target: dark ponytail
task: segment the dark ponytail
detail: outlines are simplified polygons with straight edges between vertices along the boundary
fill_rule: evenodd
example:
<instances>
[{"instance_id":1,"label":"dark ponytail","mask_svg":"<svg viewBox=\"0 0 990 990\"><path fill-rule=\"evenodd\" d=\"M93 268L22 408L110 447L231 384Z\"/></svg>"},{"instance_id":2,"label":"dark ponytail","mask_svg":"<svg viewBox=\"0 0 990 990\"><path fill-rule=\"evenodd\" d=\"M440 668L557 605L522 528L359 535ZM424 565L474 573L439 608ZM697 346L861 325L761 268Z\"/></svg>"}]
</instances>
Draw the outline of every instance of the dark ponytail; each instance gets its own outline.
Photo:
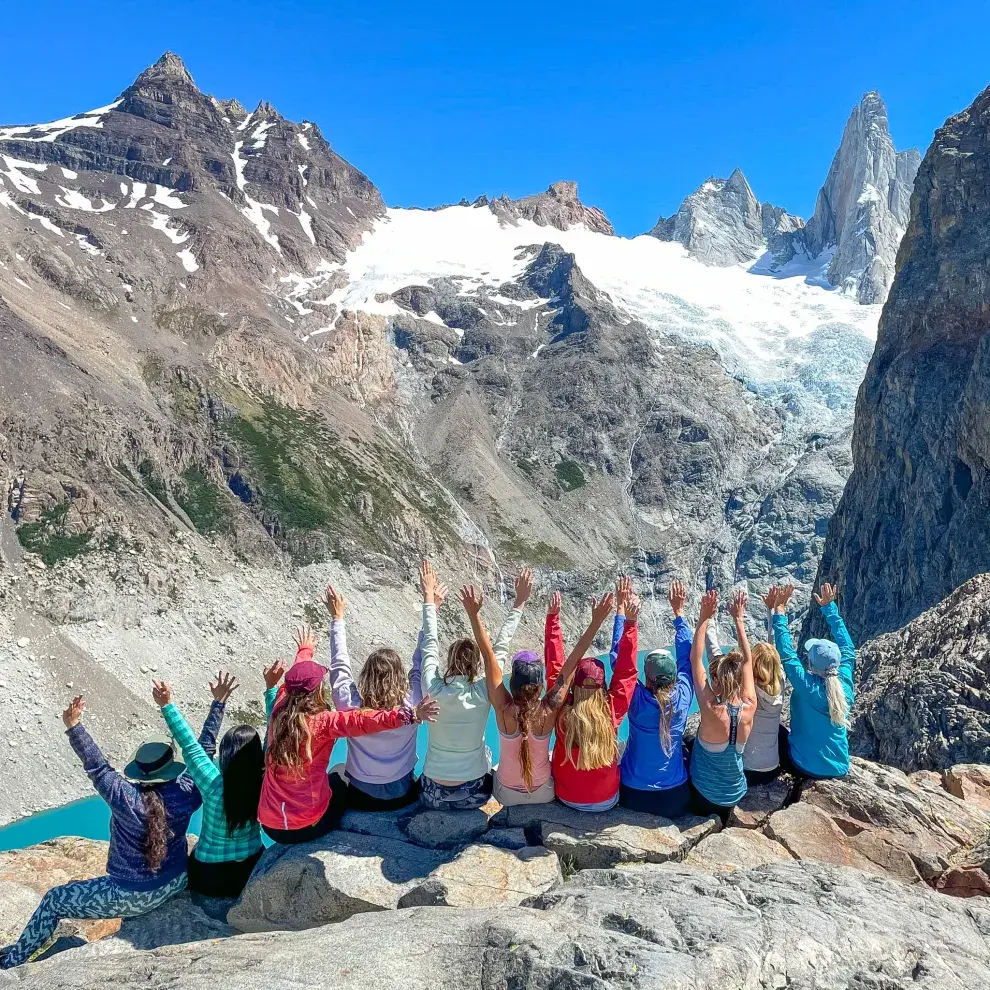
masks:
<instances>
[{"instance_id":1,"label":"dark ponytail","mask_svg":"<svg viewBox=\"0 0 990 990\"><path fill-rule=\"evenodd\" d=\"M265 768L264 753L260 737L254 726L240 725L229 730L222 739L219 750L219 761L223 782L223 804L228 836L256 821Z\"/></svg>"},{"instance_id":2,"label":"dark ponytail","mask_svg":"<svg viewBox=\"0 0 990 990\"><path fill-rule=\"evenodd\" d=\"M156 784L142 789L142 799L146 822L145 833L142 845L142 849L148 868L153 872L157 872L166 857L169 840L173 837L173 833L169 827L164 803Z\"/></svg>"},{"instance_id":3,"label":"dark ponytail","mask_svg":"<svg viewBox=\"0 0 990 990\"><path fill-rule=\"evenodd\" d=\"M540 695L543 686L538 683L529 683L521 686L512 692L512 698L515 704L519 732L521 736L520 755L520 765L524 781L528 792L532 792L533 787L532 764L532 758L530 750L531 723L534 716L542 706Z\"/></svg>"}]
</instances>

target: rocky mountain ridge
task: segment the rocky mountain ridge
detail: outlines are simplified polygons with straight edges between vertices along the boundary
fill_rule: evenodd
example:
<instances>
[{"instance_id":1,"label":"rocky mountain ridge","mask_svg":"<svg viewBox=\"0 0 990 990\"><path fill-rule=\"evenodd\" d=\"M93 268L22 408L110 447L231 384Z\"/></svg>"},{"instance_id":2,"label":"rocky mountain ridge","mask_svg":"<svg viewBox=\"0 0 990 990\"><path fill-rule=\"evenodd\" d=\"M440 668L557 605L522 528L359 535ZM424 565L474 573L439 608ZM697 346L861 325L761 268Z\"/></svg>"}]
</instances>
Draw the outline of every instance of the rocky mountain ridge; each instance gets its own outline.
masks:
<instances>
[{"instance_id":1,"label":"rocky mountain ridge","mask_svg":"<svg viewBox=\"0 0 990 990\"><path fill-rule=\"evenodd\" d=\"M387 209L372 182L333 151L314 123L286 121L265 101L252 110L201 93L179 58L167 54L106 107L50 124L0 127L0 449L8 507L0 532L2 618L11 638L3 650L15 670L5 691L21 701L44 682L43 711L56 712L67 682L108 693L107 735L121 751L153 716L146 698L147 669L159 663L192 686L221 658L247 681L285 640L287 623L310 616L321 585L331 578L370 609L355 633L355 653L382 641L408 647L415 640L414 564L427 554L452 578L485 584L493 605L505 598L505 578L524 564L536 567L542 595L552 586L565 590L568 624L578 624L582 599L630 569L646 599L651 639L670 638L660 603L669 578L762 585L786 576L808 585L846 475L852 398L869 356L877 310L805 281L702 266L676 244L616 237L602 213L580 203L574 183L557 183L538 196L427 211ZM1 813L14 817L79 790L57 760ZM23 762L48 743L48 723L31 708L23 720ZM761 230L783 238L794 218L760 206Z\"/></svg>"}]
</instances>

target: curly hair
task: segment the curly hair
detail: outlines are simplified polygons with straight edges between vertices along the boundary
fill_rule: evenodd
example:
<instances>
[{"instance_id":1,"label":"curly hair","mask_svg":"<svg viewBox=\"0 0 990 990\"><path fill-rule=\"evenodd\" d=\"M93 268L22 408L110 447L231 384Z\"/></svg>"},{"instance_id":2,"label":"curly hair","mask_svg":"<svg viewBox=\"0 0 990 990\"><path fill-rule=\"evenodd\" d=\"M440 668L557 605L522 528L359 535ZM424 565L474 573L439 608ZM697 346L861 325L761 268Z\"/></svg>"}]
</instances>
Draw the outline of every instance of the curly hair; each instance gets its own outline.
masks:
<instances>
[{"instance_id":1,"label":"curly hair","mask_svg":"<svg viewBox=\"0 0 990 990\"><path fill-rule=\"evenodd\" d=\"M463 638L454 641L450 646L448 651L446 668L443 678L445 684L454 677L465 676L470 684L479 678L481 670L481 654L473 639Z\"/></svg>"},{"instance_id":2,"label":"curly hair","mask_svg":"<svg viewBox=\"0 0 990 990\"><path fill-rule=\"evenodd\" d=\"M169 841L174 835L168 824L165 805L160 793L160 785L152 785L142 788L142 801L146 822L142 845L142 851L148 868L153 872L157 872L166 857Z\"/></svg>"},{"instance_id":3,"label":"curly hair","mask_svg":"<svg viewBox=\"0 0 990 990\"><path fill-rule=\"evenodd\" d=\"M311 737L307 722L308 717L329 710L322 683L312 691L291 691L286 694L284 700L274 713L271 722L266 760L267 766L280 766L300 769L312 759Z\"/></svg>"},{"instance_id":4,"label":"curly hair","mask_svg":"<svg viewBox=\"0 0 990 990\"><path fill-rule=\"evenodd\" d=\"M401 706L409 689L409 683L402 659L394 649L382 648L374 652L367 658L358 678L358 690L362 705L373 710L390 710Z\"/></svg>"}]
</instances>

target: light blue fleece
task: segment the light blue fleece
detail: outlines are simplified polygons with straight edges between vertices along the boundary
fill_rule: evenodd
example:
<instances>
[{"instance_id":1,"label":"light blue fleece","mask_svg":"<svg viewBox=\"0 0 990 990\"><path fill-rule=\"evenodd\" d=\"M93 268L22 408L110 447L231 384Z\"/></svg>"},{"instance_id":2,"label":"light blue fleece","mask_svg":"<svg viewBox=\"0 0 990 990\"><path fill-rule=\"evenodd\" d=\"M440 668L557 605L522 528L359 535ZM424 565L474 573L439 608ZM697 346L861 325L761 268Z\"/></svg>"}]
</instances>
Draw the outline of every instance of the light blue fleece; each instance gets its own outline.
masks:
<instances>
[{"instance_id":1,"label":"light blue fleece","mask_svg":"<svg viewBox=\"0 0 990 990\"><path fill-rule=\"evenodd\" d=\"M848 772L850 762L847 729L831 722L824 679L806 670L792 642L785 615L773 614L772 624L776 645L785 673L793 688L790 709L790 756L797 768L811 776L827 778L842 777ZM837 673L849 706L854 702L854 673L856 657L855 647L835 602L822 607L822 613L840 650L841 658Z\"/></svg>"}]
</instances>

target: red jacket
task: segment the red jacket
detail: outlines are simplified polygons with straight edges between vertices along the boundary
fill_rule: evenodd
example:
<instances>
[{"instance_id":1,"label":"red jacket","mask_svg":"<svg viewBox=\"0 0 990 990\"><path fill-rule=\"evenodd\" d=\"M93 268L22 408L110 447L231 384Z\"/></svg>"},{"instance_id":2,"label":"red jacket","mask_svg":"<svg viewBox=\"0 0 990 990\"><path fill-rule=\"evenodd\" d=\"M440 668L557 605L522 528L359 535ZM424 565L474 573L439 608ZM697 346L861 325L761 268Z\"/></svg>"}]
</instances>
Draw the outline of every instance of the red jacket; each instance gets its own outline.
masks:
<instances>
[{"instance_id":1,"label":"red jacket","mask_svg":"<svg viewBox=\"0 0 990 990\"><path fill-rule=\"evenodd\" d=\"M311 740L312 759L299 767L279 766L267 761L262 787L258 816L259 822L266 827L281 830L302 829L319 821L328 808L331 794L327 772L333 746L339 738L357 736L388 730L411 724L412 715L408 707L387 711L357 710L342 712L330 710L306 718ZM303 648L297 654L296 661L312 659L312 648ZM284 692L280 691L273 714L277 709Z\"/></svg>"},{"instance_id":2,"label":"red jacket","mask_svg":"<svg viewBox=\"0 0 990 990\"><path fill-rule=\"evenodd\" d=\"M573 750L573 762L566 757L565 740L566 707L557 721L555 743L551 760L557 798L572 804L595 804L605 802L615 797L619 790L620 772L617 760L607 766L591 770L580 770L576 768L578 749ZM610 682L607 691L616 733L629 708L638 678L637 661L637 626L628 622L624 628ZM548 613L545 630L545 656L547 685L553 685L565 661L563 639L558 615Z\"/></svg>"}]
</instances>

